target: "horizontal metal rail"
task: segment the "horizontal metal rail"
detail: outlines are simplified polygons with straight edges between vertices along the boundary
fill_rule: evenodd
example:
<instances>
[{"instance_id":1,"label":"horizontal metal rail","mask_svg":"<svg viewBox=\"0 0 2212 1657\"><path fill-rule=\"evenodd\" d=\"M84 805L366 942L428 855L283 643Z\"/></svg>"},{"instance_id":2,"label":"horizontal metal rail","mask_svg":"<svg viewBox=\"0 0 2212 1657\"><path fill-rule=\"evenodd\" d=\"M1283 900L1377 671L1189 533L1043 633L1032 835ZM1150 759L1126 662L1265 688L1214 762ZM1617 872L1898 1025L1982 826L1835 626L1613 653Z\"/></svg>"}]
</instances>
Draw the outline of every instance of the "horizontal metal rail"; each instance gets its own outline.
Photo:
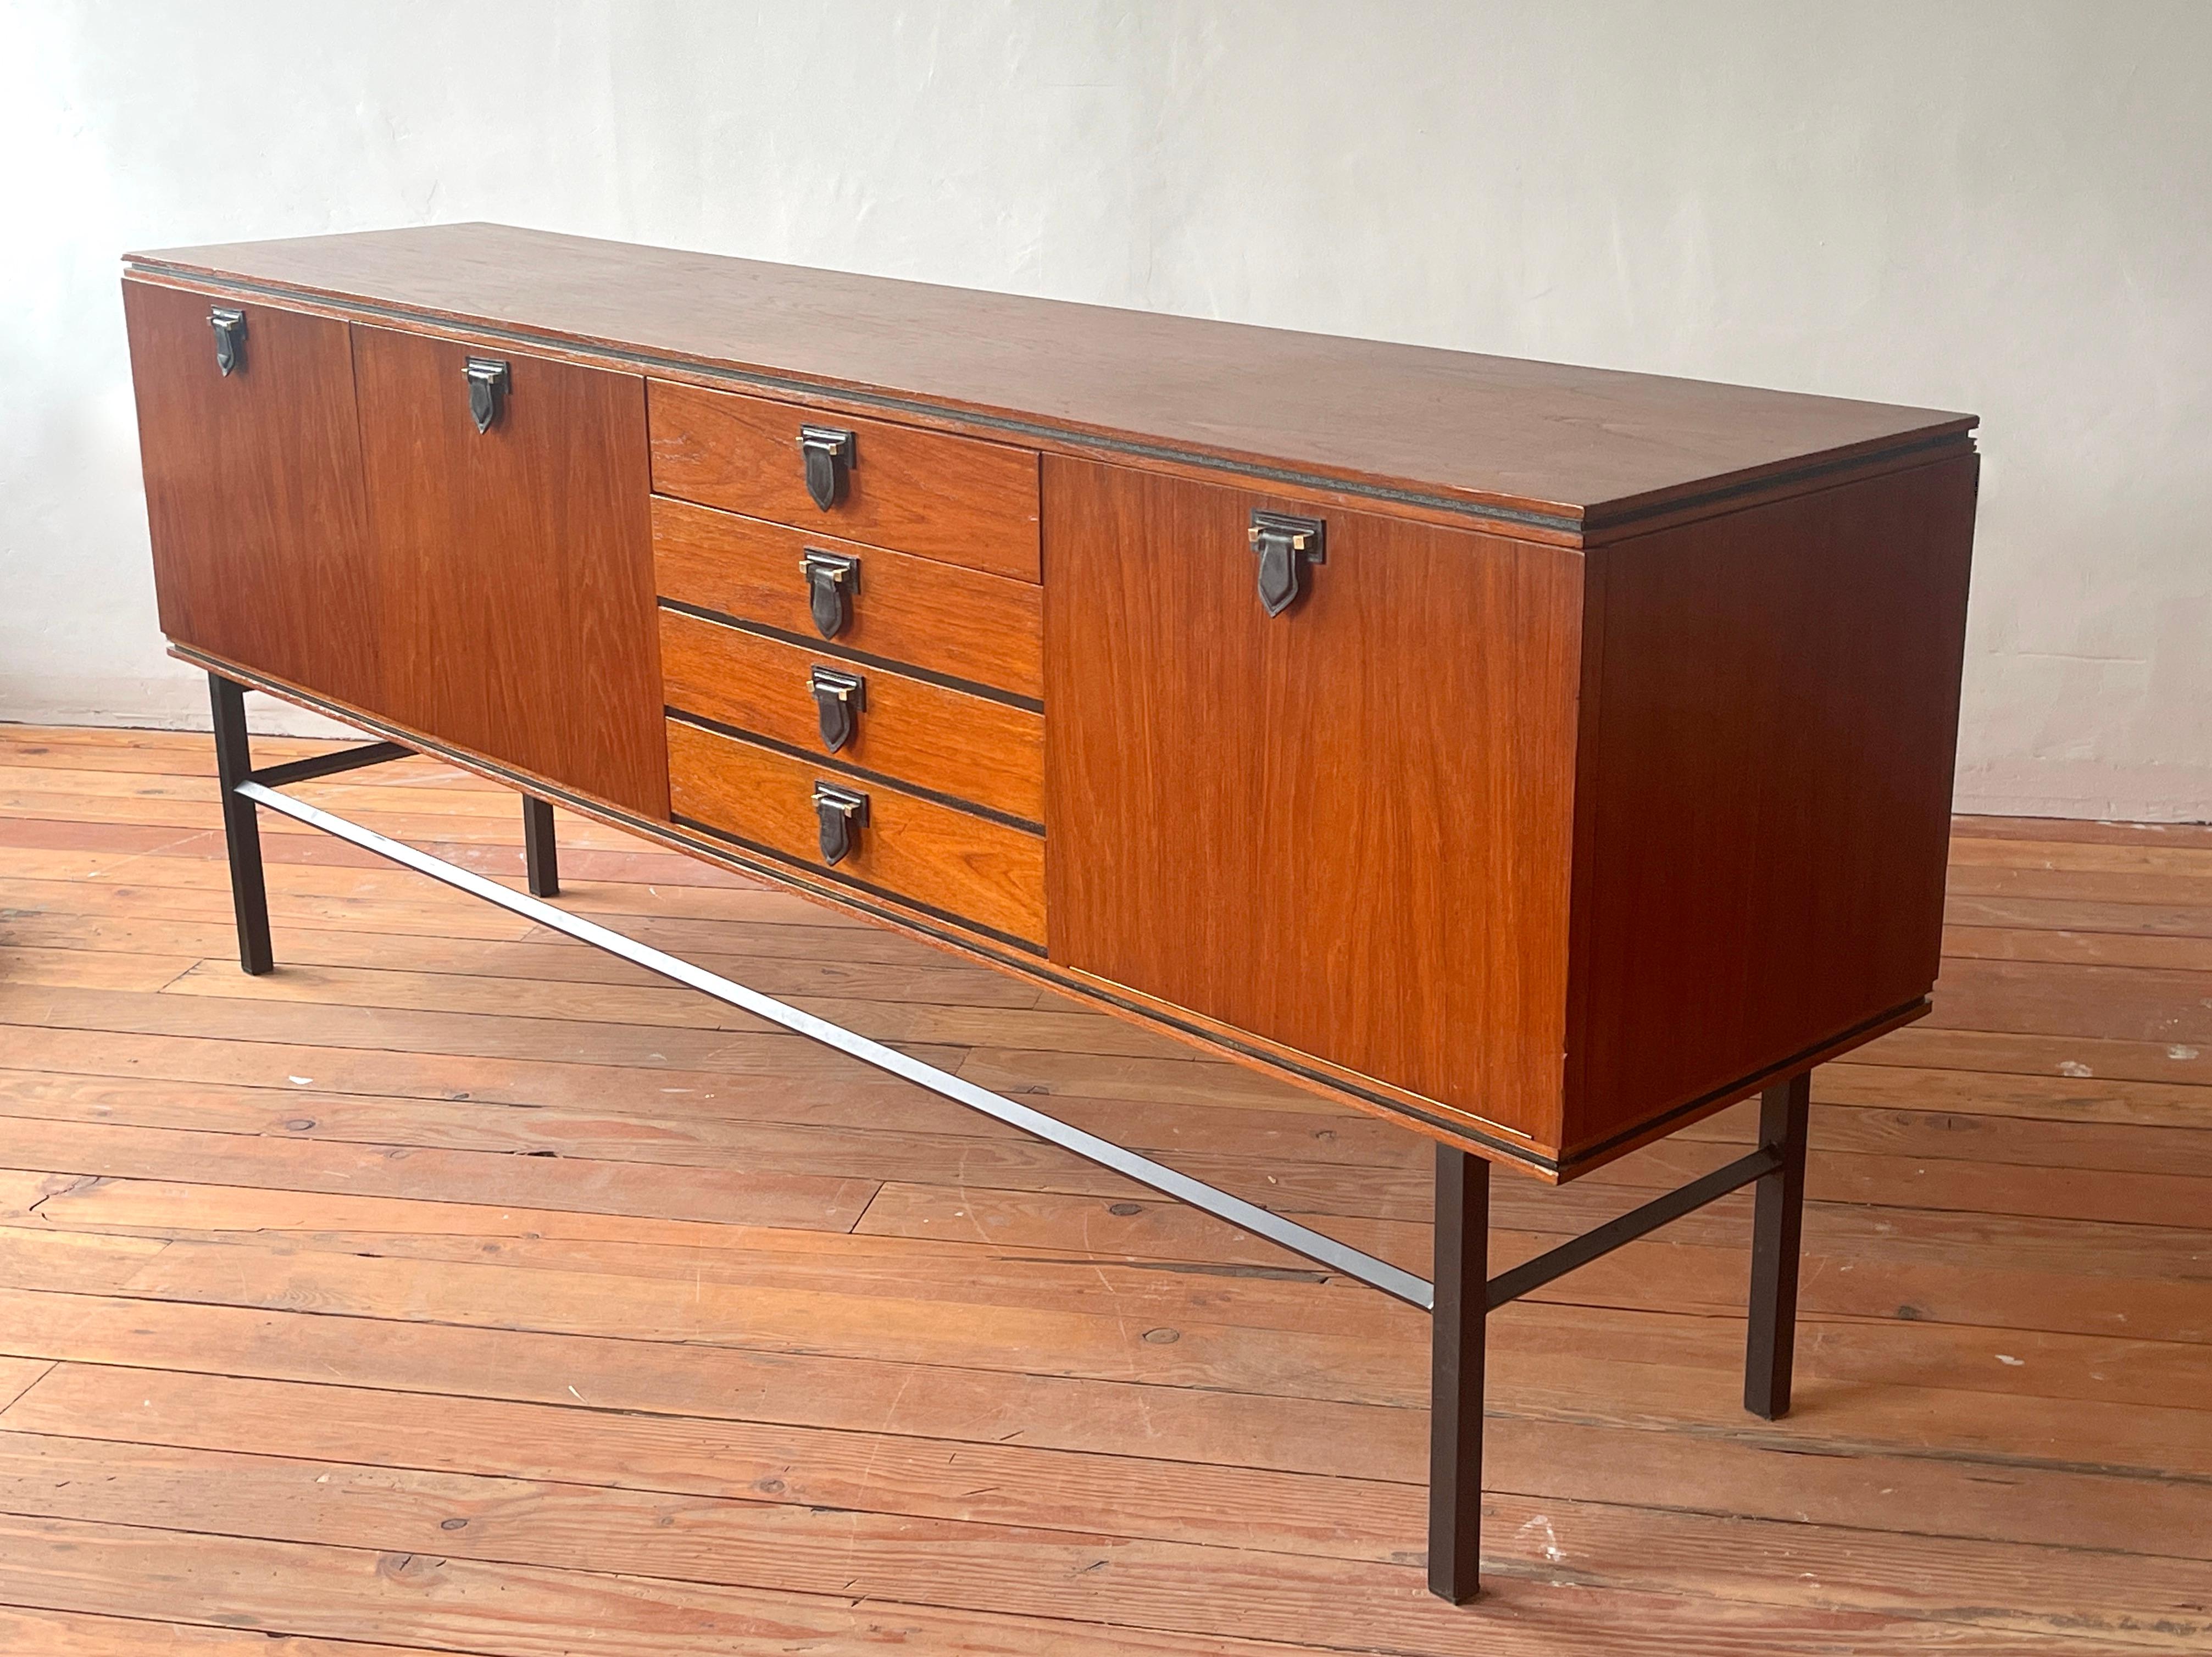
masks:
<instances>
[{"instance_id":1,"label":"horizontal metal rail","mask_svg":"<svg viewBox=\"0 0 2212 1657\"><path fill-rule=\"evenodd\" d=\"M1031 1134L1424 1310L1433 1309L1432 1286L1413 1273L1107 1140L878 1042L545 902L276 791L266 780L288 768L276 768L237 785L238 795L726 1003Z\"/></svg>"},{"instance_id":2,"label":"horizontal metal rail","mask_svg":"<svg viewBox=\"0 0 2212 1657\"><path fill-rule=\"evenodd\" d=\"M1771 1147L1763 1147L1488 1280L1486 1304L1493 1310L1578 1267L1758 1179L1780 1167L1780 1154Z\"/></svg>"}]
</instances>

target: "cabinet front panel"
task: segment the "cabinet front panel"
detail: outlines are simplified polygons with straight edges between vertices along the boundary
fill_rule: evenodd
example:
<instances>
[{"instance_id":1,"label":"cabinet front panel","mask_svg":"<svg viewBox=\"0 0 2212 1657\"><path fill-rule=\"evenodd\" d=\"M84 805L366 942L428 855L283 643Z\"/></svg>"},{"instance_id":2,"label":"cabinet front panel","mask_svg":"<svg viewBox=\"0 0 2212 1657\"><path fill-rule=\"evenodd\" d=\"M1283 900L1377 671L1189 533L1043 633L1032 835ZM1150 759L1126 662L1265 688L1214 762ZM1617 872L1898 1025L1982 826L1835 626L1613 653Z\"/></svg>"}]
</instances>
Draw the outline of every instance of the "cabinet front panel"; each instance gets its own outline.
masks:
<instances>
[{"instance_id":1,"label":"cabinet front panel","mask_svg":"<svg viewBox=\"0 0 2212 1657\"><path fill-rule=\"evenodd\" d=\"M1578 555L1360 513L1325 513L1325 562L1304 569L1304 595L1271 617L1258 592L1253 511L1313 512L1258 495L1049 457L1045 461L1048 878L1054 960L1549 1142L1557 1136L1563 1043L1581 580Z\"/></svg>"},{"instance_id":2,"label":"cabinet front panel","mask_svg":"<svg viewBox=\"0 0 2212 1657\"><path fill-rule=\"evenodd\" d=\"M481 431L471 411L467 346L395 331L356 328L355 361L377 565L388 707L394 719L447 741L654 818L666 819L667 797L650 541L643 381L641 378L489 350L509 368L492 422Z\"/></svg>"},{"instance_id":3,"label":"cabinet front panel","mask_svg":"<svg viewBox=\"0 0 2212 1657\"><path fill-rule=\"evenodd\" d=\"M125 282L124 296L136 389L161 625L167 637L360 707L381 711L374 584L367 554L367 523L347 325L143 283ZM210 313L218 306L240 313L229 373L222 372Z\"/></svg>"}]
</instances>

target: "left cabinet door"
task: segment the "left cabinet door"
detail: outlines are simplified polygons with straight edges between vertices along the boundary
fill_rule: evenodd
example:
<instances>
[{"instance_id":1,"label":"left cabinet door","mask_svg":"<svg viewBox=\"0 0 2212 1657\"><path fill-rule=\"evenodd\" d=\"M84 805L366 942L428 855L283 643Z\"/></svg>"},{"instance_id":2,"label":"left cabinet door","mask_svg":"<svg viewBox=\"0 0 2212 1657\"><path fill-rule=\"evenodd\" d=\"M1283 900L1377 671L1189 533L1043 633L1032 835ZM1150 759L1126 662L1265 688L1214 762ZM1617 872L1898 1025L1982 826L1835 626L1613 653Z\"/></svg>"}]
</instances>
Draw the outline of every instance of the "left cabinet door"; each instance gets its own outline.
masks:
<instances>
[{"instance_id":1,"label":"left cabinet door","mask_svg":"<svg viewBox=\"0 0 2212 1657\"><path fill-rule=\"evenodd\" d=\"M344 323L129 280L124 286L161 625L169 639L356 706L381 711L376 585L371 569L349 331ZM210 313L218 307L242 312L243 330L223 373Z\"/></svg>"},{"instance_id":2,"label":"left cabinet door","mask_svg":"<svg viewBox=\"0 0 2212 1657\"><path fill-rule=\"evenodd\" d=\"M475 345L356 325L354 358L374 559L380 583L384 687L394 719L466 750L659 821L668 817L668 791L651 544L645 391L642 378L518 354L502 345ZM486 372L503 364L495 389L471 384L472 359Z\"/></svg>"}]
</instances>

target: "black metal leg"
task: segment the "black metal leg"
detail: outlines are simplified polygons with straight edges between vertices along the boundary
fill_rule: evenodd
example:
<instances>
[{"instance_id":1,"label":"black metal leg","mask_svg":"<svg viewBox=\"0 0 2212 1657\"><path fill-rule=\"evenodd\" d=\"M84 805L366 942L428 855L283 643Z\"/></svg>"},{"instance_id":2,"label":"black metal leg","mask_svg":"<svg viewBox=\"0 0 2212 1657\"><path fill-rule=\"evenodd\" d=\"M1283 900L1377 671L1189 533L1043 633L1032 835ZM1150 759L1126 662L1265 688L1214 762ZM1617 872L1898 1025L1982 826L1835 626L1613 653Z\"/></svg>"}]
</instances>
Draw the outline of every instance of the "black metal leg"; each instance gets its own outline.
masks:
<instances>
[{"instance_id":1,"label":"black metal leg","mask_svg":"<svg viewBox=\"0 0 2212 1657\"><path fill-rule=\"evenodd\" d=\"M1479 1590L1481 1514L1490 1164L1486 1159L1441 1144L1437 1149L1428 1566L1430 1591L1457 1605L1473 1599Z\"/></svg>"},{"instance_id":2,"label":"black metal leg","mask_svg":"<svg viewBox=\"0 0 2212 1657\"><path fill-rule=\"evenodd\" d=\"M212 673L209 676L219 781L241 968L249 974L258 975L271 971L273 963L256 805L234 790L252 772L250 744L243 709L243 689L240 685Z\"/></svg>"},{"instance_id":3,"label":"black metal leg","mask_svg":"<svg viewBox=\"0 0 2212 1657\"><path fill-rule=\"evenodd\" d=\"M1776 1420L1788 1413L1790 1402L1811 1074L1808 1071L1765 1091L1761 1100L1760 1144L1778 1153L1779 1167L1757 1180L1744 1396L1745 1408L1761 1417Z\"/></svg>"},{"instance_id":4,"label":"black metal leg","mask_svg":"<svg viewBox=\"0 0 2212 1657\"><path fill-rule=\"evenodd\" d=\"M559 892L556 845L552 810L549 803L525 794L522 799L527 890L534 896L544 898L556 897Z\"/></svg>"}]
</instances>

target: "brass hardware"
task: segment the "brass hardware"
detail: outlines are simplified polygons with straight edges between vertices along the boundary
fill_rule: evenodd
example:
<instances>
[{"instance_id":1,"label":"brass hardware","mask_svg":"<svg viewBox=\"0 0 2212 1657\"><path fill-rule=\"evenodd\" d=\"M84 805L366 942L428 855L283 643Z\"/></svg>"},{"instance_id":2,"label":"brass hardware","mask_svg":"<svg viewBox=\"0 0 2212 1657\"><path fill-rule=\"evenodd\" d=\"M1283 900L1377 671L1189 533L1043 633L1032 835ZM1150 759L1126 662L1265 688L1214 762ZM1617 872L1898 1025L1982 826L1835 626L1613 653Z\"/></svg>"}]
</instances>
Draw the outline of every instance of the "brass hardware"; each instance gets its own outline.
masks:
<instances>
[{"instance_id":1,"label":"brass hardware","mask_svg":"<svg viewBox=\"0 0 2212 1657\"><path fill-rule=\"evenodd\" d=\"M825 863L835 866L855 847L859 832L868 822L868 796L817 780L813 786L812 798L817 817L819 849Z\"/></svg>"},{"instance_id":2,"label":"brass hardware","mask_svg":"<svg viewBox=\"0 0 2212 1657\"><path fill-rule=\"evenodd\" d=\"M1265 611L1271 617L1282 614L1300 595L1304 567L1325 563L1325 525L1319 519L1255 509L1251 513L1248 538L1259 560L1257 587Z\"/></svg>"},{"instance_id":3,"label":"brass hardware","mask_svg":"<svg viewBox=\"0 0 2212 1657\"><path fill-rule=\"evenodd\" d=\"M846 490L848 470L856 464L856 437L851 430L804 424L799 428L799 445L802 452L805 481L810 496L819 508L827 512L836 505Z\"/></svg>"},{"instance_id":4,"label":"brass hardware","mask_svg":"<svg viewBox=\"0 0 2212 1657\"><path fill-rule=\"evenodd\" d=\"M828 751L836 753L846 746L856 733L858 717L866 706L866 681L862 676L817 665L811 668L809 678L811 693L817 703L821 736Z\"/></svg>"},{"instance_id":5,"label":"brass hardware","mask_svg":"<svg viewBox=\"0 0 2212 1657\"><path fill-rule=\"evenodd\" d=\"M802 570L810 587L810 613L823 638L834 639L848 628L852 620L852 600L860 588L860 559L808 548L802 552Z\"/></svg>"}]
</instances>

